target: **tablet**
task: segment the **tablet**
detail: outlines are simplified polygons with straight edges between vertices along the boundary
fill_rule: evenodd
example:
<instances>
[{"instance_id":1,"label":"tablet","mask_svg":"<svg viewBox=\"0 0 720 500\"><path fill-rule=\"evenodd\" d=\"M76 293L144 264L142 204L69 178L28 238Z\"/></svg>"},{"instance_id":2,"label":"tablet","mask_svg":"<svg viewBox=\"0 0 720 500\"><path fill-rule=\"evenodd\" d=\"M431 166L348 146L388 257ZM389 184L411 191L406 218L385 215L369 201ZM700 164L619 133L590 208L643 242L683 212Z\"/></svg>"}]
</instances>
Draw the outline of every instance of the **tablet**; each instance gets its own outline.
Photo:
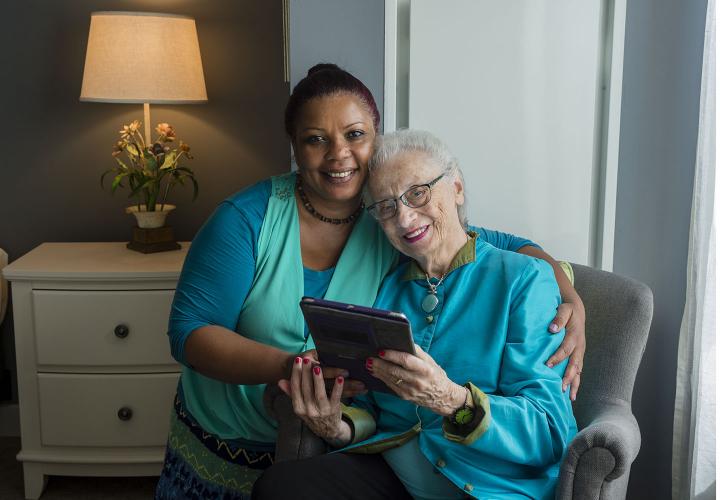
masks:
<instances>
[{"instance_id":1,"label":"tablet","mask_svg":"<svg viewBox=\"0 0 720 500\"><path fill-rule=\"evenodd\" d=\"M348 370L350 378L362 381L369 390L393 393L384 383L371 375L364 367L367 357L377 357L379 351L388 349L406 352L415 355L415 348L409 320L401 313L308 297L303 297L300 306L315 344L321 364L328 366L339 367Z\"/></svg>"}]
</instances>

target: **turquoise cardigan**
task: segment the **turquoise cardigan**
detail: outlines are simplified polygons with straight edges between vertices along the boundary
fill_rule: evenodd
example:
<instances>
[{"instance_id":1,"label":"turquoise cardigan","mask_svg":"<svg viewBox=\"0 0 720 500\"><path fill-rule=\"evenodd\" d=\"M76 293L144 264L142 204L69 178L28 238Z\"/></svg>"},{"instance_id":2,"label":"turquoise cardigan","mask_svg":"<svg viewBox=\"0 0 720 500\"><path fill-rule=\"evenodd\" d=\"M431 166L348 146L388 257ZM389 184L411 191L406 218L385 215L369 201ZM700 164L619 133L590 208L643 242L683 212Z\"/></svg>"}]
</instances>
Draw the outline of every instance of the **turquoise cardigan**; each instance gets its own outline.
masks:
<instances>
[{"instance_id":1,"label":"turquoise cardigan","mask_svg":"<svg viewBox=\"0 0 720 500\"><path fill-rule=\"evenodd\" d=\"M251 290L245 299L235 330L247 338L290 352L298 353L315 347L312 338L306 339L304 332L304 320L298 304L304 293L304 282L298 213L294 195L295 173L273 177L271 195L258 239L258 253ZM202 375L185 365L181 377L181 385L187 408L204 430L223 438L242 438L263 443L271 443L276 440L277 424L267 413L262 402L266 384L246 385L229 384ZM380 282L397 261L397 254L387 241L381 229L368 214L363 213L358 219L337 263L325 295L328 299L366 305L373 304ZM233 255L212 255L221 262Z\"/></svg>"},{"instance_id":2,"label":"turquoise cardigan","mask_svg":"<svg viewBox=\"0 0 720 500\"><path fill-rule=\"evenodd\" d=\"M357 399L353 406L344 410L344 417L352 421L355 431L354 443L343 450L360 453L375 453L402 445L417 436L421 451L431 464L460 489L477 498L552 498L560 464L570 441L577 431L568 394L561 391L561 378L567 361L549 369L544 363L558 347L565 333L550 335L547 329L561 300L551 267L541 260L497 249L478 239L474 236L457 255L445 280L438 288L439 305L430 317L419 306L428 292L425 276L413 261L401 265L385 279L375 303L376 307L404 312L411 322L415 342L442 366L450 379L459 384L470 384L474 399L484 416L470 432L464 432L434 413L391 395L376 392Z\"/></svg>"}]
</instances>

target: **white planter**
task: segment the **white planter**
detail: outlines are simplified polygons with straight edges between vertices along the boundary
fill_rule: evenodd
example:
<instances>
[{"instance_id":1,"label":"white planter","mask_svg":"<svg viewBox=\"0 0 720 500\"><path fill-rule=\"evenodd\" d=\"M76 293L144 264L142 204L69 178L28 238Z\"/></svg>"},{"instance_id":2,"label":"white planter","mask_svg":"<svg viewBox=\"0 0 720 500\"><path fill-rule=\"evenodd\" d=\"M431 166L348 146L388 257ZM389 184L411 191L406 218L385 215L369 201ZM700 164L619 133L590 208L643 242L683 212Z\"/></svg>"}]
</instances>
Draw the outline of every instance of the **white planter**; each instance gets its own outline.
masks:
<instances>
[{"instance_id":1,"label":"white planter","mask_svg":"<svg viewBox=\"0 0 720 500\"><path fill-rule=\"evenodd\" d=\"M163 205L157 204L156 206L157 210L148 212L146 209L146 205L142 204L138 209L138 205L131 206L126 208L126 213L135 215L138 227L147 229L163 227L168 213L176 208L176 205L165 204L162 211L158 209Z\"/></svg>"}]
</instances>

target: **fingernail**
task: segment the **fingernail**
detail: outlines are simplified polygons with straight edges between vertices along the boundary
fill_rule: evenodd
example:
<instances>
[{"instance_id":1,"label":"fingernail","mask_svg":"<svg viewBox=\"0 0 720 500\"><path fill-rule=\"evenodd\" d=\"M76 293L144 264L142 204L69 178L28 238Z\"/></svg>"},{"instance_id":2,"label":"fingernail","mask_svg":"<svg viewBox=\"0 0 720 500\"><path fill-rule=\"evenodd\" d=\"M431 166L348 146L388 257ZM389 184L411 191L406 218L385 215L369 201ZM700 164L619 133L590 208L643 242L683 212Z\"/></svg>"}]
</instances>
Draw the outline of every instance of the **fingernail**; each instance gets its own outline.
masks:
<instances>
[{"instance_id":1,"label":"fingernail","mask_svg":"<svg viewBox=\"0 0 720 500\"><path fill-rule=\"evenodd\" d=\"M313 371L315 375L319 375L321 371L320 367L319 366L315 366L313 369Z\"/></svg>"},{"instance_id":2,"label":"fingernail","mask_svg":"<svg viewBox=\"0 0 720 500\"><path fill-rule=\"evenodd\" d=\"M311 361L310 360L309 358L303 358L303 364L307 364Z\"/></svg>"},{"instance_id":3,"label":"fingernail","mask_svg":"<svg viewBox=\"0 0 720 500\"><path fill-rule=\"evenodd\" d=\"M550 369L551 368L554 366L554 363L549 361L549 362L546 363L546 367L547 365Z\"/></svg>"},{"instance_id":4,"label":"fingernail","mask_svg":"<svg viewBox=\"0 0 720 500\"><path fill-rule=\"evenodd\" d=\"M340 386L341 385L344 383L344 378L342 376L338 376L337 378L337 382Z\"/></svg>"},{"instance_id":5,"label":"fingernail","mask_svg":"<svg viewBox=\"0 0 720 500\"><path fill-rule=\"evenodd\" d=\"M559 327L557 324L553 323L550 326L550 331L556 333L559 331Z\"/></svg>"},{"instance_id":6,"label":"fingernail","mask_svg":"<svg viewBox=\"0 0 720 500\"><path fill-rule=\"evenodd\" d=\"M562 388L562 392L565 392L567 389L567 384L563 384Z\"/></svg>"},{"instance_id":7,"label":"fingernail","mask_svg":"<svg viewBox=\"0 0 720 500\"><path fill-rule=\"evenodd\" d=\"M300 357L296 357L295 360L295 364L300 364L302 362L302 358Z\"/></svg>"},{"instance_id":8,"label":"fingernail","mask_svg":"<svg viewBox=\"0 0 720 500\"><path fill-rule=\"evenodd\" d=\"M368 358L366 361L365 365L366 369L371 370L372 370L373 363L372 358Z\"/></svg>"},{"instance_id":9,"label":"fingernail","mask_svg":"<svg viewBox=\"0 0 720 500\"><path fill-rule=\"evenodd\" d=\"M574 401L576 400L576 396L574 395L571 396L571 401L575 402Z\"/></svg>"},{"instance_id":10,"label":"fingernail","mask_svg":"<svg viewBox=\"0 0 720 500\"><path fill-rule=\"evenodd\" d=\"M378 351L380 352L378 353L380 357L384 357L385 356L385 352L384 350L380 350L382 351Z\"/></svg>"}]
</instances>

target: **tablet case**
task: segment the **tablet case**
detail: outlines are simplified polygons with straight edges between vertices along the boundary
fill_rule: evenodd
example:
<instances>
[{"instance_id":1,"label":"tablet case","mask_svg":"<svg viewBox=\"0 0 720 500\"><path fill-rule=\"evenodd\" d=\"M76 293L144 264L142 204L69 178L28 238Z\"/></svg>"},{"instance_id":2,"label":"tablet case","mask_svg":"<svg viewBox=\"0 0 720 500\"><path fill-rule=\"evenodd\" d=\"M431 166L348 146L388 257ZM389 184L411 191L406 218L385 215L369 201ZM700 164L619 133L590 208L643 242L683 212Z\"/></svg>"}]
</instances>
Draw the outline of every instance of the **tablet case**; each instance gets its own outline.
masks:
<instances>
[{"instance_id":1,"label":"tablet case","mask_svg":"<svg viewBox=\"0 0 720 500\"><path fill-rule=\"evenodd\" d=\"M303 297L300 306L315 344L321 364L327 366L339 367L348 370L350 378L362 381L368 390L394 393L381 380L372 376L365 367L367 357L377 357L379 351L390 349L416 354L409 320L401 313L308 297Z\"/></svg>"}]
</instances>

